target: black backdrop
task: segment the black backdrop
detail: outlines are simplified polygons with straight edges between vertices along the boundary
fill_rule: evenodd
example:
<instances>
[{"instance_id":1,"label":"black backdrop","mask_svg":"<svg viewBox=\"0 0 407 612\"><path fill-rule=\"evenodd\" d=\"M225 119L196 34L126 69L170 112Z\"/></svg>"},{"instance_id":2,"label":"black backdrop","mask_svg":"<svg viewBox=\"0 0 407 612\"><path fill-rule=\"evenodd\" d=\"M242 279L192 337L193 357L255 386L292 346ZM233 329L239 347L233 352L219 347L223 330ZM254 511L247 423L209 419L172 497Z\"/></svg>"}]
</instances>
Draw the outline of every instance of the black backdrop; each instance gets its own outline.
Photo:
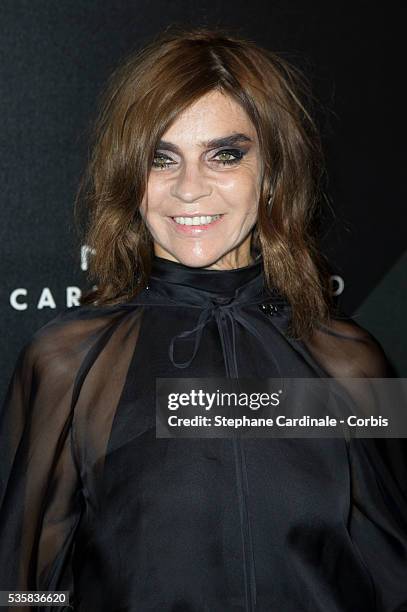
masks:
<instances>
[{"instance_id":1,"label":"black backdrop","mask_svg":"<svg viewBox=\"0 0 407 612\"><path fill-rule=\"evenodd\" d=\"M404 145L401 135L401 85L404 69L401 4L358 2L348 3L246 0L198 2L191 1L99 0L3 0L0 7L1 23L1 210L2 278L1 289L2 339L1 372L3 392L19 350L37 328L56 315L61 308L76 303L75 297L86 285L80 249L75 248L72 209L74 196L86 157L89 122L94 116L96 98L111 70L123 57L170 23L231 26L264 46L281 53L305 71L311 79L315 93L326 110L319 115L327 157L331 206L327 206L323 246L333 264L341 306L380 340L400 376L407 376L406 301L405 179L402 164Z\"/></svg>"}]
</instances>

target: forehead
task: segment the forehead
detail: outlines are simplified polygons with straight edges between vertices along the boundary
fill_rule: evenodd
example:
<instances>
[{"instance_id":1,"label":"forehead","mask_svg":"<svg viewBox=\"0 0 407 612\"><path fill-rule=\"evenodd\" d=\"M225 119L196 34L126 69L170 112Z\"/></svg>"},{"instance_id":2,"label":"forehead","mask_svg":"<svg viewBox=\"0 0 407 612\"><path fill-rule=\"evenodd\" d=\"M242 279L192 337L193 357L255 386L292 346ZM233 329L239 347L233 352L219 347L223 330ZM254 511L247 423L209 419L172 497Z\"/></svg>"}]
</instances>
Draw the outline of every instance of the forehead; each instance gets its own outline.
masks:
<instances>
[{"instance_id":1,"label":"forehead","mask_svg":"<svg viewBox=\"0 0 407 612\"><path fill-rule=\"evenodd\" d=\"M185 145L213 139L235 132L241 132L255 140L256 136L255 128L243 107L230 96L219 91L215 90L204 95L185 109L174 121L163 135L161 139L178 144L184 143Z\"/></svg>"}]
</instances>

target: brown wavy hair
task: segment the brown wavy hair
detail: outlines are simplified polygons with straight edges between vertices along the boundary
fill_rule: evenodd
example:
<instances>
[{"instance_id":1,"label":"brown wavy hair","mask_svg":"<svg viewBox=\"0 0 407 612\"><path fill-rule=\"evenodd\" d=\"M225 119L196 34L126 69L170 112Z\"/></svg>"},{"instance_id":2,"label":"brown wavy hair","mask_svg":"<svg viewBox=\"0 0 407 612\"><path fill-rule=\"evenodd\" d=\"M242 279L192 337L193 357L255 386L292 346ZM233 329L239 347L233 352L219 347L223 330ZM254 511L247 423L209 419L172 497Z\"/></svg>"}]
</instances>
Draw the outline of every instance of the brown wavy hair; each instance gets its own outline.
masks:
<instances>
[{"instance_id":1,"label":"brown wavy hair","mask_svg":"<svg viewBox=\"0 0 407 612\"><path fill-rule=\"evenodd\" d=\"M129 300L146 286L151 269L153 246L152 237L142 218L139 209L147 184L157 142L181 112L206 93L216 89L228 94L242 106L257 130L263 165L263 172L257 222L253 229L251 247L262 252L266 284L275 288L287 299L292 309L290 333L298 338L309 336L316 324L329 320L333 307L328 264L317 245L315 218L321 201L324 160L319 132L310 111L314 101L308 81L301 71L279 55L222 28L189 28L172 25L140 50L132 51L111 75L100 99L96 118L92 126L90 154L85 172L81 179L75 202L75 215L81 242L92 249L87 277L98 284L82 296L81 304L113 305Z\"/></svg>"}]
</instances>

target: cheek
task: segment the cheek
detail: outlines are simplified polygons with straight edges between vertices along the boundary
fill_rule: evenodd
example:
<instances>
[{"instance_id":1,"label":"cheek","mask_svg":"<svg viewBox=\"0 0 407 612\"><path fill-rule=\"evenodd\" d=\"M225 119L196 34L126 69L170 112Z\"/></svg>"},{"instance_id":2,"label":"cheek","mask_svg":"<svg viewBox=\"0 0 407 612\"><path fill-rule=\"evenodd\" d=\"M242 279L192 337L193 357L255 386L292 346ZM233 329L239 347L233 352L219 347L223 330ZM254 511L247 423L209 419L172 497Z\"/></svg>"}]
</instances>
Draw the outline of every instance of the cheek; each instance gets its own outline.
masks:
<instances>
[{"instance_id":1,"label":"cheek","mask_svg":"<svg viewBox=\"0 0 407 612\"><path fill-rule=\"evenodd\" d=\"M147 187L148 194L150 199L158 199L168 193L169 189L170 181L158 172L155 172L150 175L148 182Z\"/></svg>"},{"instance_id":2,"label":"cheek","mask_svg":"<svg viewBox=\"0 0 407 612\"><path fill-rule=\"evenodd\" d=\"M163 190L158 188L157 182L150 180L147 186L146 194L144 196L140 205L140 212L144 218L149 218L157 212L160 203Z\"/></svg>"},{"instance_id":3,"label":"cheek","mask_svg":"<svg viewBox=\"0 0 407 612\"><path fill-rule=\"evenodd\" d=\"M239 206L242 210L242 212L247 211L253 212L257 209L260 193L260 185L257 176L250 172L244 173L237 173L233 176L230 175L219 180L217 183L218 190L231 206Z\"/></svg>"},{"instance_id":4,"label":"cheek","mask_svg":"<svg viewBox=\"0 0 407 612\"><path fill-rule=\"evenodd\" d=\"M245 192L255 192L259 188L260 178L260 174L256 164L248 161L245 165L241 165L237 168L233 169L229 172L220 173L220 175L217 179L217 182L220 188L231 191L237 189L242 190Z\"/></svg>"}]
</instances>

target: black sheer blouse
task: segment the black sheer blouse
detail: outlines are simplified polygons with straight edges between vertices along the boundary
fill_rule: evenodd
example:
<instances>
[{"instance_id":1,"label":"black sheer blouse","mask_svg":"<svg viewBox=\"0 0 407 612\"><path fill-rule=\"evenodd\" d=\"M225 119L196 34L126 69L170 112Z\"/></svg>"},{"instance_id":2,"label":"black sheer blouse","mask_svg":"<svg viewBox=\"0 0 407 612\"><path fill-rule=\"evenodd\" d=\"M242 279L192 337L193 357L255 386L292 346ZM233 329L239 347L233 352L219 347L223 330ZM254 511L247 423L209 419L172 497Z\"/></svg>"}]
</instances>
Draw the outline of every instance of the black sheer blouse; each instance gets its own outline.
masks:
<instances>
[{"instance_id":1,"label":"black sheer blouse","mask_svg":"<svg viewBox=\"0 0 407 612\"><path fill-rule=\"evenodd\" d=\"M286 333L291 307L278 293L265 291L262 259L237 270L209 270L192 268L155 256L148 287L130 302L112 307L83 306L63 311L34 334L19 356L0 415L0 590L70 590L72 607L44 607L31 609L96 612L400 612L407 609L407 494L398 476L379 452L374 439L307 438L183 439L155 438L155 377L387 377L389 370L385 354L376 339L352 319L335 319L330 329L321 327L307 344L290 339Z\"/></svg>"}]
</instances>

